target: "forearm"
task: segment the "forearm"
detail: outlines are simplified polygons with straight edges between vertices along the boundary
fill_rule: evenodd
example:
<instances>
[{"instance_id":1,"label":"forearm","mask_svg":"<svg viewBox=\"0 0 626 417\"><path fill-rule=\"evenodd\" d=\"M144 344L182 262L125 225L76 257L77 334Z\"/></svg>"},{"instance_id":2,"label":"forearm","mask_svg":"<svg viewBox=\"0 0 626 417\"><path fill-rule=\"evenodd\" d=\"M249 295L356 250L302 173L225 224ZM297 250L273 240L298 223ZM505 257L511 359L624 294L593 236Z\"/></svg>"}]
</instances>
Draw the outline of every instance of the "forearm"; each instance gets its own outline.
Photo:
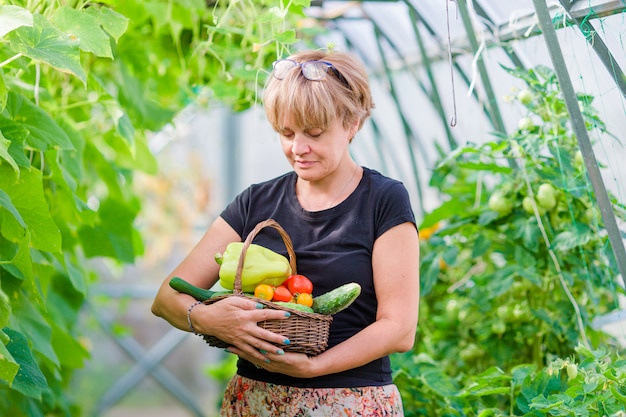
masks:
<instances>
[{"instance_id":1,"label":"forearm","mask_svg":"<svg viewBox=\"0 0 626 417\"><path fill-rule=\"evenodd\" d=\"M355 335L312 359L311 377L330 374L340 372L358 367L377 359L393 353L406 351L412 346L415 338L415 326L395 323L386 319L380 319Z\"/></svg>"},{"instance_id":2,"label":"forearm","mask_svg":"<svg viewBox=\"0 0 626 417\"><path fill-rule=\"evenodd\" d=\"M179 293L172 289L164 283L161 287L152 305L151 310L153 314L164 319L173 326L181 330L187 331L191 331L187 319L188 310L197 300L188 295Z\"/></svg>"},{"instance_id":3,"label":"forearm","mask_svg":"<svg viewBox=\"0 0 626 417\"><path fill-rule=\"evenodd\" d=\"M152 313L164 319L174 326L182 330L189 330L187 319L188 308L196 301L192 296L179 293L171 288L169 284L171 277L177 276L200 288L209 289L218 281L219 266L213 258L213 253L222 252L230 242L240 241L239 236L219 217L212 225L195 247L162 283L152 305Z\"/></svg>"}]
</instances>

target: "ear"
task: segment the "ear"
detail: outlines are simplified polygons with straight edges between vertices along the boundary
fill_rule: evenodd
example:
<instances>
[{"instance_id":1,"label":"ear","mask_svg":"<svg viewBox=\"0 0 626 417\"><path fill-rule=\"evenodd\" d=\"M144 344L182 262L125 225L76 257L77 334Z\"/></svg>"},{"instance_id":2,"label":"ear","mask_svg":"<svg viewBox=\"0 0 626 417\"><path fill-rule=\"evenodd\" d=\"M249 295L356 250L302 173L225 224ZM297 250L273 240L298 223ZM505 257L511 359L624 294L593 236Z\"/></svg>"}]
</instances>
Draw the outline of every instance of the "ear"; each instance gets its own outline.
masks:
<instances>
[{"instance_id":1,"label":"ear","mask_svg":"<svg viewBox=\"0 0 626 417\"><path fill-rule=\"evenodd\" d=\"M349 133L350 131L349 137L351 141L359 130L359 120L357 119L356 121L352 123L352 124L349 128Z\"/></svg>"}]
</instances>

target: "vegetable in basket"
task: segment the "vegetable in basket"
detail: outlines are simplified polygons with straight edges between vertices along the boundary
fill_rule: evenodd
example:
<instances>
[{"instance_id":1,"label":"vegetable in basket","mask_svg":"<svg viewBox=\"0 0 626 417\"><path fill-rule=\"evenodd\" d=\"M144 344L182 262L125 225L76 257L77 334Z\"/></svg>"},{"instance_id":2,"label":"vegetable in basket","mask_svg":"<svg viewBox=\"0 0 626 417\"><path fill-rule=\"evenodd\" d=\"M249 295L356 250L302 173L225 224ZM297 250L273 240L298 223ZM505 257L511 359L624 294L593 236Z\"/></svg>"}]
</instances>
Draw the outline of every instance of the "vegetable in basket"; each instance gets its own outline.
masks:
<instances>
[{"instance_id":1,"label":"vegetable in basket","mask_svg":"<svg viewBox=\"0 0 626 417\"><path fill-rule=\"evenodd\" d=\"M284 256L265 247L255 244L250 244L245 254L245 260L241 278L242 292L253 293L258 284L266 284L274 286L279 286L293 273L288 259ZM227 247L223 254L215 254L216 263L220 264L219 276L220 278L219 283L223 288L231 290L234 288L235 275L244 243L242 242L232 242Z\"/></svg>"}]
</instances>

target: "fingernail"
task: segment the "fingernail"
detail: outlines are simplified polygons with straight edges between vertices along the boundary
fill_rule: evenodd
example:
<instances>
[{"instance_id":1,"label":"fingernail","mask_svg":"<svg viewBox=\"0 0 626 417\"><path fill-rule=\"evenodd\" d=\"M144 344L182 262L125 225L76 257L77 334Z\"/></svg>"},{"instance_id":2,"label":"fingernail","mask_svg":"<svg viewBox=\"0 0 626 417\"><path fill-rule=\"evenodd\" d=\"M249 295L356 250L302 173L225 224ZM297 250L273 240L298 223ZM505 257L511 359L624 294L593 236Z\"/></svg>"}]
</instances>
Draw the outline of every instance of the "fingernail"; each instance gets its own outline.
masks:
<instances>
[{"instance_id":1,"label":"fingernail","mask_svg":"<svg viewBox=\"0 0 626 417\"><path fill-rule=\"evenodd\" d=\"M282 342L286 345L289 345L290 344L290 340L288 339L286 339Z\"/></svg>"},{"instance_id":2,"label":"fingernail","mask_svg":"<svg viewBox=\"0 0 626 417\"><path fill-rule=\"evenodd\" d=\"M290 312L286 312L284 313L285 317L290 317L291 315L291 313Z\"/></svg>"},{"instance_id":3,"label":"fingernail","mask_svg":"<svg viewBox=\"0 0 626 417\"><path fill-rule=\"evenodd\" d=\"M263 309L264 307L264 305L260 303L256 303L255 308L258 309Z\"/></svg>"},{"instance_id":4,"label":"fingernail","mask_svg":"<svg viewBox=\"0 0 626 417\"><path fill-rule=\"evenodd\" d=\"M270 363L271 362L269 358L266 358L265 361L265 363Z\"/></svg>"},{"instance_id":5,"label":"fingernail","mask_svg":"<svg viewBox=\"0 0 626 417\"><path fill-rule=\"evenodd\" d=\"M280 355L284 355L284 351L281 349L277 349L276 354Z\"/></svg>"},{"instance_id":6,"label":"fingernail","mask_svg":"<svg viewBox=\"0 0 626 417\"><path fill-rule=\"evenodd\" d=\"M266 355L268 352L262 349L260 349L259 352L264 355Z\"/></svg>"}]
</instances>

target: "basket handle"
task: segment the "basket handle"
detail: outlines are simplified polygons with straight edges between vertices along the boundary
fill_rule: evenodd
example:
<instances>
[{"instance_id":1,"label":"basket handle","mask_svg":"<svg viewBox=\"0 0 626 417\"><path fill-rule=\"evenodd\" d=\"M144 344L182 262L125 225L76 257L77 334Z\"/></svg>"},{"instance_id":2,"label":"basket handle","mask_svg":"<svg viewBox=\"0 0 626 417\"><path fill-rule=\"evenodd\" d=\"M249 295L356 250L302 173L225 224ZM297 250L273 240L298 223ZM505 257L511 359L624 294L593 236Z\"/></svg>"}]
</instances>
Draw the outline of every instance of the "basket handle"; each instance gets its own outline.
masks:
<instances>
[{"instance_id":1,"label":"basket handle","mask_svg":"<svg viewBox=\"0 0 626 417\"><path fill-rule=\"evenodd\" d=\"M249 234L244 242L235 275L233 293L236 294L242 294L242 288L241 277L244 267L245 255L249 247L252 243L252 241L261 230L266 227L271 227L278 231L286 247L288 253L292 274L297 274L296 265L296 259L292 241L286 231L273 219L269 219L264 221L259 222Z\"/></svg>"}]
</instances>

